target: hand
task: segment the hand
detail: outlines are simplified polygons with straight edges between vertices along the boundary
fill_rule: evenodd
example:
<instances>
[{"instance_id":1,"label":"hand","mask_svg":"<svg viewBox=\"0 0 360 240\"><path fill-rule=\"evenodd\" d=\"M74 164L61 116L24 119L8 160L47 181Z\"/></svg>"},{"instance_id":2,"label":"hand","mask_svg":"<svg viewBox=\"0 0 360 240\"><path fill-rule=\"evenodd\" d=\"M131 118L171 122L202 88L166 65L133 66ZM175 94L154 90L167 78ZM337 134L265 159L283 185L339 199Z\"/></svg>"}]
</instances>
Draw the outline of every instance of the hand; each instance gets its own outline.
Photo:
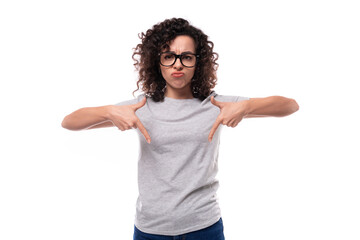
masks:
<instances>
[{"instance_id":1,"label":"hand","mask_svg":"<svg viewBox=\"0 0 360 240\"><path fill-rule=\"evenodd\" d=\"M151 139L147 131L135 113L137 110L145 105L147 99L144 97L141 101L135 104L129 105L125 105L115 106L114 104L109 112L109 120L111 120L115 126L116 126L122 131L137 128L141 131L148 143L150 143Z\"/></svg>"},{"instance_id":2,"label":"hand","mask_svg":"<svg viewBox=\"0 0 360 240\"><path fill-rule=\"evenodd\" d=\"M217 118L212 128L208 137L209 142L211 142L212 138L218 127L220 123L231 127L236 127L246 114L245 108L246 110L245 104L243 101L237 102L222 102L215 100L213 96L211 96L211 103L216 106L220 108L220 113Z\"/></svg>"}]
</instances>

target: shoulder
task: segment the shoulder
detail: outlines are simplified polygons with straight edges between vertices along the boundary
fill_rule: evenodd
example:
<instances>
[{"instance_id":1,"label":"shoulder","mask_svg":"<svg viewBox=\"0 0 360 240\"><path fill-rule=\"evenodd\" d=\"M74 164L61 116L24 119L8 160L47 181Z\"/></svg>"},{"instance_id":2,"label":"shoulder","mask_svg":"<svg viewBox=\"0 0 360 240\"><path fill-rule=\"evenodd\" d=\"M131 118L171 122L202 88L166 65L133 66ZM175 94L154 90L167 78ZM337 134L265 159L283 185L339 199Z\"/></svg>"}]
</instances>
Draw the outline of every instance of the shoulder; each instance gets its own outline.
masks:
<instances>
[{"instance_id":1,"label":"shoulder","mask_svg":"<svg viewBox=\"0 0 360 240\"><path fill-rule=\"evenodd\" d=\"M147 94L143 93L138 96L134 98L121 101L114 104L115 105L130 105L135 104L139 102L145 97L147 96L145 95Z\"/></svg>"}]
</instances>

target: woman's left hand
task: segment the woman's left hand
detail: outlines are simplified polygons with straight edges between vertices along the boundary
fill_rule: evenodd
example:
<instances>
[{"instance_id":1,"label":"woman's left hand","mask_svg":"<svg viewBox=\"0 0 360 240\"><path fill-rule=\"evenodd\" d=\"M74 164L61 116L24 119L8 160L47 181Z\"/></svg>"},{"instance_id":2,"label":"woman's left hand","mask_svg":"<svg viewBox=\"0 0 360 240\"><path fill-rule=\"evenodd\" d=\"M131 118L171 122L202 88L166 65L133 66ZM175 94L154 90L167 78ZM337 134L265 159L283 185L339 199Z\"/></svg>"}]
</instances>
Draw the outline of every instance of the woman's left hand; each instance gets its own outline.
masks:
<instances>
[{"instance_id":1,"label":"woman's left hand","mask_svg":"<svg viewBox=\"0 0 360 240\"><path fill-rule=\"evenodd\" d=\"M234 102L222 102L215 100L213 96L211 96L211 103L216 106L220 108L220 113L217 118L212 128L208 137L210 143L213 137L213 136L217 129L220 124L226 125L230 127L236 127L241 120L246 116L246 101Z\"/></svg>"}]
</instances>

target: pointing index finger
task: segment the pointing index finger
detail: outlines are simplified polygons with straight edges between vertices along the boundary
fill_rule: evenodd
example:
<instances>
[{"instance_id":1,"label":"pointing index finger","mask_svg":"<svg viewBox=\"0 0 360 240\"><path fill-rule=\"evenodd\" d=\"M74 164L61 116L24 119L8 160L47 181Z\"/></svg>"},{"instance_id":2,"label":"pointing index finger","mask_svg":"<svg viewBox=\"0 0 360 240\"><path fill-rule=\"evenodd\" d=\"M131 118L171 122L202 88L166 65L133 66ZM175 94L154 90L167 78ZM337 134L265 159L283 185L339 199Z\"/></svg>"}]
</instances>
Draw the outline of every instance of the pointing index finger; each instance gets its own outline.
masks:
<instances>
[{"instance_id":1,"label":"pointing index finger","mask_svg":"<svg viewBox=\"0 0 360 240\"><path fill-rule=\"evenodd\" d=\"M220 118L218 117L215 122L212 128L208 137L209 142L211 142L212 139L214 134L216 131L221 122Z\"/></svg>"},{"instance_id":2,"label":"pointing index finger","mask_svg":"<svg viewBox=\"0 0 360 240\"><path fill-rule=\"evenodd\" d=\"M151 140L151 139L147 131L139 119L138 119L136 123L136 125L142 133L144 136L147 142L150 144Z\"/></svg>"}]
</instances>

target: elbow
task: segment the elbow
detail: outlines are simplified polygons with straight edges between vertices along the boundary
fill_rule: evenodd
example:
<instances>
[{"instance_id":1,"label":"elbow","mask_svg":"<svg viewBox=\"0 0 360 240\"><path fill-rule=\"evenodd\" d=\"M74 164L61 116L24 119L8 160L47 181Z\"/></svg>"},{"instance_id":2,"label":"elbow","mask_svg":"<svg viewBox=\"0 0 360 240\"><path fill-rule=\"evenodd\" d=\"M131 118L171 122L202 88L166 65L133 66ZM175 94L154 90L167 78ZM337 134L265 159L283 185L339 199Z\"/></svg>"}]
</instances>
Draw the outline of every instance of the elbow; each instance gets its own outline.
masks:
<instances>
[{"instance_id":1,"label":"elbow","mask_svg":"<svg viewBox=\"0 0 360 240\"><path fill-rule=\"evenodd\" d=\"M294 103L295 112L299 110L299 106L297 102L295 102L297 101L293 99Z\"/></svg>"},{"instance_id":2,"label":"elbow","mask_svg":"<svg viewBox=\"0 0 360 240\"><path fill-rule=\"evenodd\" d=\"M62 127L68 130L74 130L72 131L77 130L79 130L75 128L71 125L71 121L67 118L69 117L67 115L63 120L61 124L61 128Z\"/></svg>"},{"instance_id":3,"label":"elbow","mask_svg":"<svg viewBox=\"0 0 360 240\"><path fill-rule=\"evenodd\" d=\"M67 121L67 117L65 117L62 122L61 125L62 128L69 129L68 122Z\"/></svg>"},{"instance_id":4,"label":"elbow","mask_svg":"<svg viewBox=\"0 0 360 240\"><path fill-rule=\"evenodd\" d=\"M277 115L280 117L284 117L292 114L299 110L299 105L297 103L294 99L288 99L288 101L286 105L286 110L284 110L284 111L281 115Z\"/></svg>"},{"instance_id":5,"label":"elbow","mask_svg":"<svg viewBox=\"0 0 360 240\"><path fill-rule=\"evenodd\" d=\"M291 112L294 113L299 110L299 106L297 102L295 101L297 100L291 99Z\"/></svg>"}]
</instances>

